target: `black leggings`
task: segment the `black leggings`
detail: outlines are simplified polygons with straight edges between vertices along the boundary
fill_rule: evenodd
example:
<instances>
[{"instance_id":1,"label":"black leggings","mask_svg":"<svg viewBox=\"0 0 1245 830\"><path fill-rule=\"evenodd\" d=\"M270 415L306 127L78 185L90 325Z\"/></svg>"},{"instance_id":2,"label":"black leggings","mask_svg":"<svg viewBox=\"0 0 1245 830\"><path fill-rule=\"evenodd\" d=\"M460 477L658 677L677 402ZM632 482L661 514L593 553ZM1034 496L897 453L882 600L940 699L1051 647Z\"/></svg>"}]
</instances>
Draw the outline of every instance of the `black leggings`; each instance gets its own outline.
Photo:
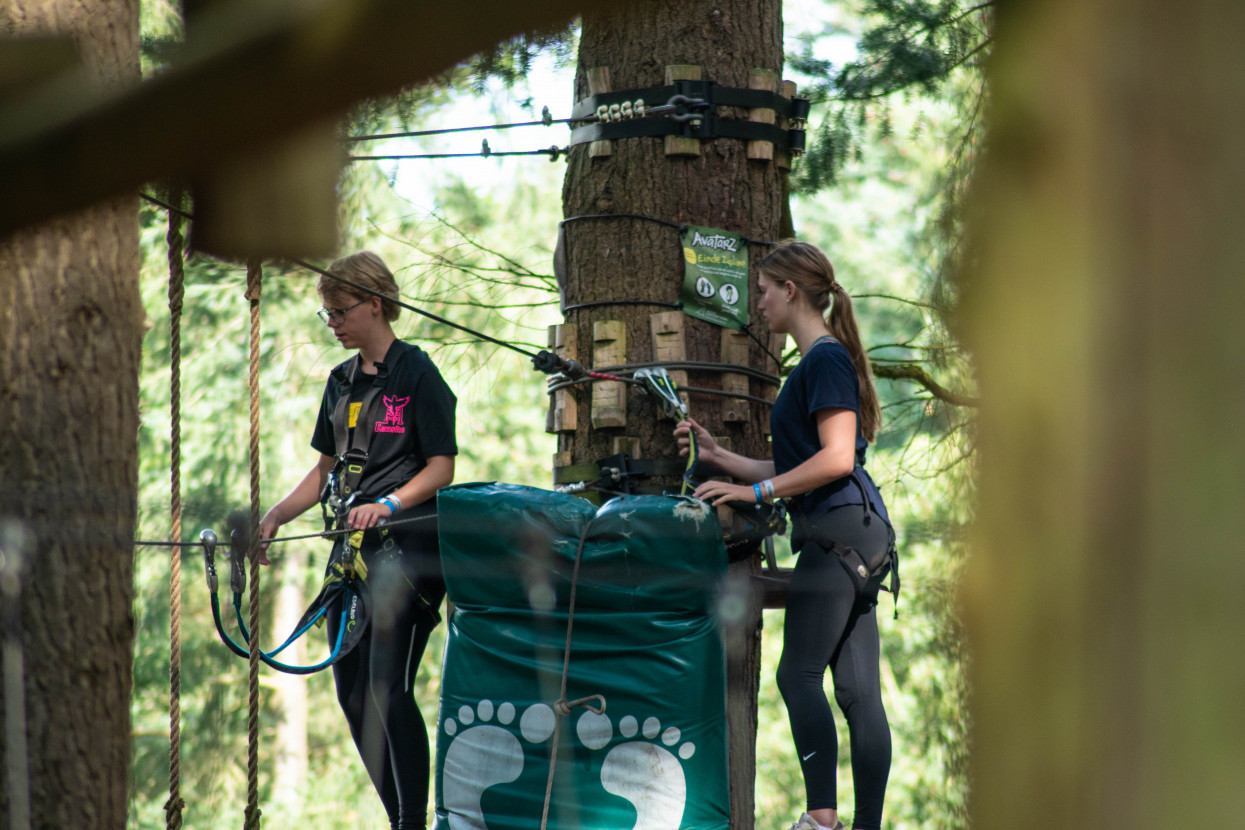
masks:
<instances>
[{"instance_id":1,"label":"black leggings","mask_svg":"<svg viewBox=\"0 0 1245 830\"><path fill-rule=\"evenodd\" d=\"M858 550L867 562L876 560L889 545L889 528L875 515L866 525L864 509L857 504L834 509L817 522L817 531L802 547L790 584L785 617L783 651L777 673L777 683L788 710L791 728L805 783L808 810L837 809L837 737L832 710L822 687L827 665L833 674L835 697L846 718L849 732L856 808L852 827L867 830L879 829L891 758L891 735L881 697L879 668L880 648L875 599L859 599L837 555L818 543L833 540Z\"/></svg>"},{"instance_id":2,"label":"black leggings","mask_svg":"<svg viewBox=\"0 0 1245 830\"><path fill-rule=\"evenodd\" d=\"M425 827L429 785L430 762L429 741L426 727L413 695L413 682L430 634L438 620L434 612L444 590L434 580L431 588L422 592L433 608L419 598L420 575L413 565L414 555L409 553L396 559L370 562L367 580L372 596L371 624L354 650L333 666L337 695L355 743L372 782L381 799L393 830ZM340 609L332 607L327 615L329 644L336 641Z\"/></svg>"}]
</instances>

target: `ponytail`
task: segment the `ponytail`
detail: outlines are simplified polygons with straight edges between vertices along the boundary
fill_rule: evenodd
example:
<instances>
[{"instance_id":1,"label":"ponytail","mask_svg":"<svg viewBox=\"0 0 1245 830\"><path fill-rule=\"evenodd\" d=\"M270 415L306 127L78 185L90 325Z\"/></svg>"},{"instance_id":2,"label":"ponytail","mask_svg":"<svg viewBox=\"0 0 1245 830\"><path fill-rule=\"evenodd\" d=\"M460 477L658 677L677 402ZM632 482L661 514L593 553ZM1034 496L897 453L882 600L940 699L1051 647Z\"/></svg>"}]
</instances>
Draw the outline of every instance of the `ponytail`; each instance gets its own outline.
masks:
<instances>
[{"instance_id":1,"label":"ponytail","mask_svg":"<svg viewBox=\"0 0 1245 830\"><path fill-rule=\"evenodd\" d=\"M856 369L860 389L859 412L861 432L868 442L873 443L881 423L880 406L872 375L871 364L861 342L859 331L850 295L835 281L830 289L833 300L827 320L831 334L845 346Z\"/></svg>"},{"instance_id":2,"label":"ponytail","mask_svg":"<svg viewBox=\"0 0 1245 830\"><path fill-rule=\"evenodd\" d=\"M814 245L790 239L779 245L759 263L760 270L777 283L791 282L802 291L814 308L824 312L830 308L826 321L830 332L847 350L856 370L860 388L859 421L861 434L868 442L873 442L881 425L881 410L873 379L870 362L862 344L850 296L836 280L833 267L826 255Z\"/></svg>"}]
</instances>

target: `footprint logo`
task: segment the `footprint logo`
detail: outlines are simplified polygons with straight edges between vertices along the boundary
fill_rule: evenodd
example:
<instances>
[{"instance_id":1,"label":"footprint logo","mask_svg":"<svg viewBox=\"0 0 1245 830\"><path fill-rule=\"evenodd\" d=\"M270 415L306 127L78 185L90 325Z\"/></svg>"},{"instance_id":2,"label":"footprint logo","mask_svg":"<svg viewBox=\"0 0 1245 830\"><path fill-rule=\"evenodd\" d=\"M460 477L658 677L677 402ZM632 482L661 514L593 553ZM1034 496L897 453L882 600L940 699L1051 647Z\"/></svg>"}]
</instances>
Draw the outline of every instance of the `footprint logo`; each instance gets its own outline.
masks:
<instances>
[{"instance_id":1,"label":"footprint logo","mask_svg":"<svg viewBox=\"0 0 1245 830\"><path fill-rule=\"evenodd\" d=\"M601 782L605 790L630 802L637 811L637 820L632 830L678 830L681 824L687 796L687 788L682 762L692 758L696 746L690 742L680 743L682 736L678 727L668 726L663 730L658 717L648 717L641 725L634 716L626 715L618 723L618 732L625 741L617 744L606 754L601 769ZM613 725L608 715L585 712L576 723L577 735L584 746L594 750L604 749L613 738Z\"/></svg>"},{"instance_id":2,"label":"footprint logo","mask_svg":"<svg viewBox=\"0 0 1245 830\"><path fill-rule=\"evenodd\" d=\"M480 700L474 709L467 704L458 708L457 719L448 716L441 725L451 741L445 753L443 773L443 790L444 804L452 830L487 830L481 806L481 796L490 787L515 781L522 772L524 764L523 746L509 727L514 721L517 712L513 703L505 702L495 707L491 700ZM519 735L529 743L544 743L552 735L556 722L555 712L546 704L535 704L523 712L518 725ZM495 714L497 725L491 724Z\"/></svg>"}]
</instances>

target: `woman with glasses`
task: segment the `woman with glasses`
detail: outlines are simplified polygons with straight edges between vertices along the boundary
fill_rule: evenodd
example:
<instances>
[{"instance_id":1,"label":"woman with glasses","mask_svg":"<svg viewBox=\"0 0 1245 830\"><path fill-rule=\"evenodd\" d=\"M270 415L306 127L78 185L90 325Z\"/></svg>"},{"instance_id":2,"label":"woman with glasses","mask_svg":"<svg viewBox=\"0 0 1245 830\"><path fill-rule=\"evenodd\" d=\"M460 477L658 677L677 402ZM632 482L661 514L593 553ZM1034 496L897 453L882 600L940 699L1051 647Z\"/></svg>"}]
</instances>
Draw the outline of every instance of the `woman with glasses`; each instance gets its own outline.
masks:
<instances>
[{"instance_id":1,"label":"woman with glasses","mask_svg":"<svg viewBox=\"0 0 1245 830\"><path fill-rule=\"evenodd\" d=\"M365 251L336 260L327 270L349 282L321 276L317 287L324 307L318 313L341 346L356 353L331 371L310 445L320 456L300 482L260 521L261 538L272 539L281 526L322 501L332 506L337 527L365 531L360 549L372 605L369 627L356 647L332 666L338 697L359 753L386 810L393 830L425 827L430 763L428 732L413 696L414 675L432 629L440 619L437 609L443 597L435 518L435 497L438 489L451 483L454 475L456 398L426 353L396 338L391 326L399 315L397 282L378 255ZM336 642L341 608L329 608L329 644ZM399 519L417 519L390 527L386 524ZM334 558L346 540L338 536ZM361 291L356 287L371 289L387 299Z\"/></svg>"}]
</instances>

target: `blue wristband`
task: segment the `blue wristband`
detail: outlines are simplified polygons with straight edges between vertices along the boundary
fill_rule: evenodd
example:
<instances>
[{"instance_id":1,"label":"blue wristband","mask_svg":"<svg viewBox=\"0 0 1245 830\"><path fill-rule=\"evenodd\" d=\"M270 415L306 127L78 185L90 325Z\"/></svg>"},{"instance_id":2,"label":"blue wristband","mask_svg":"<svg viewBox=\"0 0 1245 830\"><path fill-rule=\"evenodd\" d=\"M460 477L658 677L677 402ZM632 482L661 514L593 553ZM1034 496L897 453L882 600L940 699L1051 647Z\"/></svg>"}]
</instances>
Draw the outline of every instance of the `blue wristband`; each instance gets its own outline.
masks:
<instances>
[{"instance_id":1,"label":"blue wristband","mask_svg":"<svg viewBox=\"0 0 1245 830\"><path fill-rule=\"evenodd\" d=\"M761 504L763 500L761 486L759 483L753 484L755 499L757 504Z\"/></svg>"},{"instance_id":2,"label":"blue wristband","mask_svg":"<svg viewBox=\"0 0 1245 830\"><path fill-rule=\"evenodd\" d=\"M397 513L397 507L393 501L388 497L383 497L376 502L382 504L389 508L391 512L391 515Z\"/></svg>"}]
</instances>

